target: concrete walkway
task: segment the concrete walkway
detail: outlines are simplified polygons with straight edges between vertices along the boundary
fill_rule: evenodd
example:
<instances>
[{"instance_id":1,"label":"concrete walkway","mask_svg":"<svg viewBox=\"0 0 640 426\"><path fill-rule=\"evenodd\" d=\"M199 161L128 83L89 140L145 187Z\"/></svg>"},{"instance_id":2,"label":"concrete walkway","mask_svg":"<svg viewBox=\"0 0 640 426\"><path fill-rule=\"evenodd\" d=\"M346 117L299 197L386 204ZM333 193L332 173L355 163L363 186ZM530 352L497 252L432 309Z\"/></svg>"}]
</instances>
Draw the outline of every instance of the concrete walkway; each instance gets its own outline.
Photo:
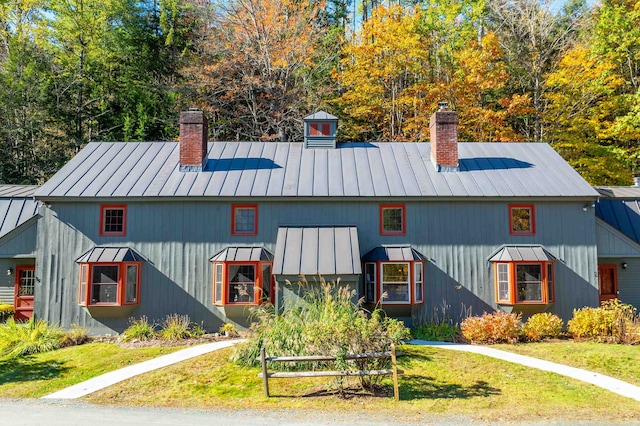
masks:
<instances>
[{"instance_id":1,"label":"concrete walkway","mask_svg":"<svg viewBox=\"0 0 640 426\"><path fill-rule=\"evenodd\" d=\"M195 346L153 359L110 372L78 384L43 397L43 399L74 399L79 398L138 375L142 374L177 363L217 350L229 347L239 343L244 339L237 339L235 340L221 341Z\"/></svg>"},{"instance_id":2,"label":"concrete walkway","mask_svg":"<svg viewBox=\"0 0 640 426\"><path fill-rule=\"evenodd\" d=\"M475 353L545 371L551 372L565 376L594 385L618 394L635 400L640 402L640 387L619 380L605 375L547 361L482 346L469 345L443 342L432 342L421 340L411 340L409 344L434 347L459 351Z\"/></svg>"}]
</instances>

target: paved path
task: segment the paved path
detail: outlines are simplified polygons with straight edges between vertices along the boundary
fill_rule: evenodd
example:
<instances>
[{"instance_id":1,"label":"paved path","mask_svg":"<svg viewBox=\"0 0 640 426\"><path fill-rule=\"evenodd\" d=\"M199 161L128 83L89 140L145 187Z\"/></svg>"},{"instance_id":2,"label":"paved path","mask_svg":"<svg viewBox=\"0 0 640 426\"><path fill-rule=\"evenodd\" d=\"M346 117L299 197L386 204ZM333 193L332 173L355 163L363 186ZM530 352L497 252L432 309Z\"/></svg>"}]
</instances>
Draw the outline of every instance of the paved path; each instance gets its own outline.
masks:
<instances>
[{"instance_id":1,"label":"paved path","mask_svg":"<svg viewBox=\"0 0 640 426\"><path fill-rule=\"evenodd\" d=\"M45 399L74 399L79 398L138 375L184 361L188 359L214 351L232 346L243 341L243 339L237 339L235 340L221 341L195 346L153 359L110 372L78 384L43 397Z\"/></svg>"},{"instance_id":2,"label":"paved path","mask_svg":"<svg viewBox=\"0 0 640 426\"><path fill-rule=\"evenodd\" d=\"M605 375L539 359L482 346L440 342L430 342L422 340L411 340L409 344L428 346L480 354L510 362L545 371L552 372L578 380L592 384L618 394L635 400L640 402L640 387L619 380Z\"/></svg>"}]
</instances>

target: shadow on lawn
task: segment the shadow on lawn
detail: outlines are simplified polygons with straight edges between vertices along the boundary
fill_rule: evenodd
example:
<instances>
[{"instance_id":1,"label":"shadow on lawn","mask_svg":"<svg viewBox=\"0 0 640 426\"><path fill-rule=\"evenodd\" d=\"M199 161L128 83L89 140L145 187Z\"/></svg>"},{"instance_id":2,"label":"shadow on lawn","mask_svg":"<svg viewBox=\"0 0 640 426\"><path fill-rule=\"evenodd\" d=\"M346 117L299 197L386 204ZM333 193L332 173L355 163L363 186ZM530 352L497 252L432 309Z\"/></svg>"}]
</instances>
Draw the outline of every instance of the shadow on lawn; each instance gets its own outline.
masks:
<instances>
[{"instance_id":1,"label":"shadow on lawn","mask_svg":"<svg viewBox=\"0 0 640 426\"><path fill-rule=\"evenodd\" d=\"M451 399L479 397L485 397L501 394L501 390L490 386L486 381L476 381L476 383L470 386L465 386L457 384L444 383L440 383L431 377L418 376L404 374L399 389L401 399Z\"/></svg>"},{"instance_id":2,"label":"shadow on lawn","mask_svg":"<svg viewBox=\"0 0 640 426\"><path fill-rule=\"evenodd\" d=\"M0 361L0 385L13 382L25 382L41 380L48 380L59 376L69 368L65 367L60 363L53 361L37 362L29 358L24 358L17 360L6 360Z\"/></svg>"}]
</instances>

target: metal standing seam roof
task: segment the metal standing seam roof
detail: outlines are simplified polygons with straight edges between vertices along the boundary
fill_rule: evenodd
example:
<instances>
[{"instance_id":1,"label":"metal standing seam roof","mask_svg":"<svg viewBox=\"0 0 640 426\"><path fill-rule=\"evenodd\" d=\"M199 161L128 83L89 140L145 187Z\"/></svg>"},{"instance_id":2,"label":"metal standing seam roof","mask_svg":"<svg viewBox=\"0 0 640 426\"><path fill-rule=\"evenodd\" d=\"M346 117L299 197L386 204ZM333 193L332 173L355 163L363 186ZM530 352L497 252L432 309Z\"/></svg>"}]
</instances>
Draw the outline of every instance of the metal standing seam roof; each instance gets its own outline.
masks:
<instances>
[{"instance_id":1,"label":"metal standing seam roof","mask_svg":"<svg viewBox=\"0 0 640 426\"><path fill-rule=\"evenodd\" d=\"M37 186L14 185L0 185L0 238L37 215L38 206L36 201L33 198L33 194Z\"/></svg>"},{"instance_id":2,"label":"metal standing seam roof","mask_svg":"<svg viewBox=\"0 0 640 426\"><path fill-rule=\"evenodd\" d=\"M338 118L324 111L319 111L315 113L307 116L302 119L306 121L311 120L338 120Z\"/></svg>"},{"instance_id":3,"label":"metal standing seam roof","mask_svg":"<svg viewBox=\"0 0 640 426\"><path fill-rule=\"evenodd\" d=\"M595 205L595 215L619 231L636 242L640 244L640 200L635 199L601 198Z\"/></svg>"},{"instance_id":4,"label":"metal standing seam roof","mask_svg":"<svg viewBox=\"0 0 640 426\"><path fill-rule=\"evenodd\" d=\"M132 249L128 247L94 247L85 253L75 261L78 263L108 263L131 262L141 262L146 260L142 256Z\"/></svg>"},{"instance_id":5,"label":"metal standing seam roof","mask_svg":"<svg viewBox=\"0 0 640 426\"><path fill-rule=\"evenodd\" d=\"M505 245L489 258L489 261L494 262L532 261L554 261L558 259L541 245Z\"/></svg>"},{"instance_id":6,"label":"metal standing seam roof","mask_svg":"<svg viewBox=\"0 0 640 426\"><path fill-rule=\"evenodd\" d=\"M361 275L360 253L356 226L337 226L335 227L279 227L274 258L273 273L279 275Z\"/></svg>"},{"instance_id":7,"label":"metal standing seam roof","mask_svg":"<svg viewBox=\"0 0 640 426\"><path fill-rule=\"evenodd\" d=\"M35 193L37 197L357 197L598 197L598 193L546 143L459 143L460 172L437 172L431 162L430 143L343 143L335 149L304 149L303 143L259 142L209 142L207 165L202 172L179 172L179 142L91 142Z\"/></svg>"},{"instance_id":8,"label":"metal standing seam roof","mask_svg":"<svg viewBox=\"0 0 640 426\"><path fill-rule=\"evenodd\" d=\"M253 261L257 262L262 261L272 261L274 257L272 253L267 250L263 247L237 246L229 246L212 257L209 261L217 261L221 262L228 261Z\"/></svg>"},{"instance_id":9,"label":"metal standing seam roof","mask_svg":"<svg viewBox=\"0 0 640 426\"><path fill-rule=\"evenodd\" d=\"M361 259L366 262L385 261L416 261L414 260L428 261L429 259L409 245L382 245L374 248L366 253Z\"/></svg>"}]
</instances>

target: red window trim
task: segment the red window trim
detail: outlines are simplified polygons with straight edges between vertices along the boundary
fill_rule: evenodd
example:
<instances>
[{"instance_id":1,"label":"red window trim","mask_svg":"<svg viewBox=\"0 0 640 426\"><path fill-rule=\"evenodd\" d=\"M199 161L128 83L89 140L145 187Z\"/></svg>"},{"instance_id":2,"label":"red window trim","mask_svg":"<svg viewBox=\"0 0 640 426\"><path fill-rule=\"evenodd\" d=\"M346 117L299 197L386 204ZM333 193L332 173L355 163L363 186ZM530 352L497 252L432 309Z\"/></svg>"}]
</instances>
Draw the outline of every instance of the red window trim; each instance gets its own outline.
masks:
<instances>
[{"instance_id":1,"label":"red window trim","mask_svg":"<svg viewBox=\"0 0 640 426\"><path fill-rule=\"evenodd\" d=\"M121 205L100 205L100 223L99 236L126 236L127 209L127 205ZM121 232L109 232L105 231L105 210L123 210L123 228Z\"/></svg>"},{"instance_id":2,"label":"red window trim","mask_svg":"<svg viewBox=\"0 0 640 426\"><path fill-rule=\"evenodd\" d=\"M238 236L254 236L258 234L258 204L232 204L231 217L231 235ZM254 209L254 232L240 232L236 231L236 227L235 218L236 209Z\"/></svg>"},{"instance_id":3,"label":"red window trim","mask_svg":"<svg viewBox=\"0 0 640 426\"><path fill-rule=\"evenodd\" d=\"M365 303L377 303L389 305L400 306L423 305L425 298L425 287L426 283L425 274L426 269L425 264L426 262L418 260L396 261L385 261L363 262L364 270L366 270L366 264L375 264L374 283L374 302L368 301ZM383 293L382 288L382 264L396 264L399 263L409 263L409 302L392 302L379 299ZM415 263L422 263L422 301L416 301L415 288ZM365 279L365 292L364 296L366 301L366 276Z\"/></svg>"},{"instance_id":4,"label":"red window trim","mask_svg":"<svg viewBox=\"0 0 640 426\"><path fill-rule=\"evenodd\" d=\"M555 266L553 261L518 261L516 262L494 262L494 292L495 300L498 305L546 305L555 302ZM542 301L517 301L516 294L516 265L540 265L542 276ZM509 301L499 300L498 264L508 264ZM549 283L547 271L547 265L552 264L552 272L553 278L551 282L551 299L549 299Z\"/></svg>"},{"instance_id":5,"label":"red window trim","mask_svg":"<svg viewBox=\"0 0 640 426\"><path fill-rule=\"evenodd\" d=\"M142 262L114 262L110 263L96 262L80 263L78 297L78 303L82 306L103 306L107 307L128 306L140 305L141 281L141 276ZM114 266L118 266L117 297L116 295L117 302L113 303L91 303L92 283L91 279L93 266ZM137 265L137 275L136 302L125 302L126 284L126 267L132 265ZM82 301L82 271L85 266L87 269L85 299Z\"/></svg>"},{"instance_id":6,"label":"red window trim","mask_svg":"<svg viewBox=\"0 0 640 426\"><path fill-rule=\"evenodd\" d=\"M531 236L536 234L535 206L534 204L509 204L509 225L510 235L519 236ZM528 231L515 231L513 228L513 209L523 209L525 208L529 209L530 213L530 221L531 229Z\"/></svg>"},{"instance_id":7,"label":"red window trim","mask_svg":"<svg viewBox=\"0 0 640 426\"><path fill-rule=\"evenodd\" d=\"M380 235L385 236L402 236L406 235L406 204L381 204L379 207L379 223ZM402 215L402 227L401 231L390 231L384 230L384 226L383 213L387 209L401 209Z\"/></svg>"},{"instance_id":8,"label":"red window trim","mask_svg":"<svg viewBox=\"0 0 640 426\"><path fill-rule=\"evenodd\" d=\"M273 268L273 262L267 261L212 261L213 269L212 285L213 283L212 301L213 305L220 306L226 306L230 305L237 306L257 306L267 301L262 298L264 283L263 270L263 266L267 264L271 265L271 271ZM254 302L232 302L228 301L229 292L228 291L228 270L230 265L253 265L256 269L256 284L254 284ZM220 280L222 284L221 300L216 302L216 265L222 264L222 280ZM274 303L274 283L273 274L268 278L269 294L269 298L268 302Z\"/></svg>"}]
</instances>

